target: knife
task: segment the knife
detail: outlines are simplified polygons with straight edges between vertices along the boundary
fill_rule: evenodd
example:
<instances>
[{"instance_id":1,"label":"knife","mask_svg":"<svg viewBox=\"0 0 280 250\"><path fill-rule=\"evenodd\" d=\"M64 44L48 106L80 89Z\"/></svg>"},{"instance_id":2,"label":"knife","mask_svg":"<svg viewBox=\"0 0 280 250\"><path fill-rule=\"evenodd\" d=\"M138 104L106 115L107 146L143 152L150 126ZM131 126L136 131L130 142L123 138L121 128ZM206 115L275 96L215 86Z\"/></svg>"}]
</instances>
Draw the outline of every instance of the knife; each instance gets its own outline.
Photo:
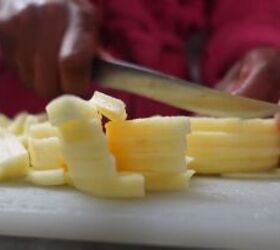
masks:
<instances>
[{"instance_id":1,"label":"knife","mask_svg":"<svg viewBox=\"0 0 280 250\"><path fill-rule=\"evenodd\" d=\"M278 105L266 102L238 96L234 96L227 93L215 90L196 84L140 66L109 57L100 57L95 59L92 65L92 79L98 82L101 86L112 89L121 90L148 98L185 110L194 112L199 114L217 117L261 118L268 117L280 111L280 107Z\"/></svg>"}]
</instances>

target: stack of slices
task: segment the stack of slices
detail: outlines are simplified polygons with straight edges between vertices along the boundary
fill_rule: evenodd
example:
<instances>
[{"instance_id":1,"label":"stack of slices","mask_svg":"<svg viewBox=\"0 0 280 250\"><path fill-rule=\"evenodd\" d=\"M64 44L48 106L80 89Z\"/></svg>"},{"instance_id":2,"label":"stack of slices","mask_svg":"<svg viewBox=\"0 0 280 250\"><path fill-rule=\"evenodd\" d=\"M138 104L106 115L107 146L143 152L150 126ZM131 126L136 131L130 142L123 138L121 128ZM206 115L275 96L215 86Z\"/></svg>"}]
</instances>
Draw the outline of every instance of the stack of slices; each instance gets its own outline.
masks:
<instances>
[{"instance_id":1,"label":"stack of slices","mask_svg":"<svg viewBox=\"0 0 280 250\"><path fill-rule=\"evenodd\" d=\"M265 171L277 167L280 153L280 136L274 119L256 119L244 120L232 118L223 119L209 118L191 118L191 128L192 132L187 136L187 155L193 158L189 165L193 169L198 173L203 174L212 174L233 173L252 172Z\"/></svg>"},{"instance_id":2,"label":"stack of slices","mask_svg":"<svg viewBox=\"0 0 280 250\"><path fill-rule=\"evenodd\" d=\"M109 122L106 126L107 135L111 152L115 155L117 162L118 169L121 171L135 171L144 175L146 182L145 186L147 190L157 191L160 190L179 190L185 188L188 184L190 179L194 172L187 169L185 153L186 147L185 135L189 132L189 120L185 117L150 117L152 118L138 119L127 121L115 121Z\"/></svg>"}]
</instances>

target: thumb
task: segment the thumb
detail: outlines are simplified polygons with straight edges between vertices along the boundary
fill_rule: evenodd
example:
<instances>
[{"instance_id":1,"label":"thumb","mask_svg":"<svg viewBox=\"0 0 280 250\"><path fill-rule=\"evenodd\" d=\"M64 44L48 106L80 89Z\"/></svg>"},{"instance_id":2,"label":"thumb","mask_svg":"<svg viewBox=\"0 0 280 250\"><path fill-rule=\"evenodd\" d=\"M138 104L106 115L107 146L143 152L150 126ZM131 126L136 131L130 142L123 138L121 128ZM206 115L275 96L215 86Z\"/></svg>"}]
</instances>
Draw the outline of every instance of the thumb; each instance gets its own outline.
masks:
<instances>
[{"instance_id":1,"label":"thumb","mask_svg":"<svg viewBox=\"0 0 280 250\"><path fill-rule=\"evenodd\" d=\"M265 65L255 65L255 66L250 72L239 87L232 91L232 94L237 95L245 96L251 98L272 102L276 103L279 97L279 91L275 85L275 81L272 74L269 69L270 68Z\"/></svg>"},{"instance_id":2,"label":"thumb","mask_svg":"<svg viewBox=\"0 0 280 250\"><path fill-rule=\"evenodd\" d=\"M243 62L239 61L231 68L228 71L222 79L223 80L219 81L215 88L222 91L231 92L235 89L238 82L239 82L241 67L242 69L242 63Z\"/></svg>"},{"instance_id":3,"label":"thumb","mask_svg":"<svg viewBox=\"0 0 280 250\"><path fill-rule=\"evenodd\" d=\"M235 88L232 89L231 93L235 95L247 96L253 94L259 90L259 86L262 81L262 76L263 75L259 74L259 69L257 68L251 69L249 72L247 69L246 64L245 67L242 68L240 73L240 77L238 80L238 84L235 85Z\"/></svg>"},{"instance_id":4,"label":"thumb","mask_svg":"<svg viewBox=\"0 0 280 250\"><path fill-rule=\"evenodd\" d=\"M83 93L90 81L90 79L91 57L87 56L82 50L78 51L78 50L65 57L61 58L60 63L60 72L62 89L64 92L79 95L83 94Z\"/></svg>"}]
</instances>

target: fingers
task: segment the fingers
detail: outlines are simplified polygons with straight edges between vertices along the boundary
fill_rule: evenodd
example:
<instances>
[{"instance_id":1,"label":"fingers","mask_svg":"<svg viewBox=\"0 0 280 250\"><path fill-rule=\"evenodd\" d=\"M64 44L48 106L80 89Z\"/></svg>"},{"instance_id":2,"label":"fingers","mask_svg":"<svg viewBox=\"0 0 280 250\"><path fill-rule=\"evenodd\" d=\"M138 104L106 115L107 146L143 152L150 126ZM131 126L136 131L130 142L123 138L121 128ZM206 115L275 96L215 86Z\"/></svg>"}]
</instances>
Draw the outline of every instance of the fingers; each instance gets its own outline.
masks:
<instances>
[{"instance_id":1,"label":"fingers","mask_svg":"<svg viewBox=\"0 0 280 250\"><path fill-rule=\"evenodd\" d=\"M23 14L18 17L18 26L17 39L18 43L16 49L16 59L17 71L22 81L25 85L29 87L33 86L34 82L34 71L35 39L38 28L37 25L37 21L36 8L33 6L31 6L25 10ZM26 27L31 27L33 28L26 29Z\"/></svg>"},{"instance_id":2,"label":"fingers","mask_svg":"<svg viewBox=\"0 0 280 250\"><path fill-rule=\"evenodd\" d=\"M66 9L61 5L51 4L40 9L38 21L40 28L38 32L36 44L37 44L35 57L34 60L35 74L35 78L34 87L36 91L40 96L49 97L53 97L60 93L60 81L58 63L58 54L62 38L66 28L67 18L67 14Z\"/></svg>"},{"instance_id":3,"label":"fingers","mask_svg":"<svg viewBox=\"0 0 280 250\"><path fill-rule=\"evenodd\" d=\"M243 95L249 97L255 97L259 96L260 93L257 92L262 92L264 91L260 91L260 88L264 79L263 70L263 69L257 66L250 68L250 70L247 70L250 66L246 64L241 68L245 70L241 70L240 74L242 77L241 79L237 79L240 81L240 85L235 87L231 92L236 95Z\"/></svg>"},{"instance_id":4,"label":"fingers","mask_svg":"<svg viewBox=\"0 0 280 250\"><path fill-rule=\"evenodd\" d=\"M91 48L89 46L89 42L86 37L82 37L80 35L76 37L75 45L71 48L70 53L66 56L61 56L60 61L60 71L62 88L64 92L75 94L83 94L83 93L90 81L90 70L92 57L92 53L90 53Z\"/></svg>"},{"instance_id":5,"label":"fingers","mask_svg":"<svg viewBox=\"0 0 280 250\"><path fill-rule=\"evenodd\" d=\"M46 97L49 98L54 97L60 92L59 85L59 76L57 68L55 64L56 61L51 58L47 58L49 55L41 51L36 54L34 59L35 65L35 75L34 88L38 95L42 97Z\"/></svg>"},{"instance_id":6,"label":"fingers","mask_svg":"<svg viewBox=\"0 0 280 250\"><path fill-rule=\"evenodd\" d=\"M90 74L91 62L96 50L97 45L96 40L96 33L94 15L93 13L86 11L81 10L83 9L78 9L76 5L72 4L69 10L69 19L70 21L65 34L60 51L60 71L62 88L65 92L79 95L83 94L88 85L90 81Z\"/></svg>"},{"instance_id":7,"label":"fingers","mask_svg":"<svg viewBox=\"0 0 280 250\"><path fill-rule=\"evenodd\" d=\"M0 23L0 39L1 51L4 57L5 61L6 64L11 68L15 69L16 67L15 52L16 44L16 35L10 32L10 30L12 30L16 28L17 26L17 24L14 19L13 21L9 22L3 21Z\"/></svg>"}]
</instances>

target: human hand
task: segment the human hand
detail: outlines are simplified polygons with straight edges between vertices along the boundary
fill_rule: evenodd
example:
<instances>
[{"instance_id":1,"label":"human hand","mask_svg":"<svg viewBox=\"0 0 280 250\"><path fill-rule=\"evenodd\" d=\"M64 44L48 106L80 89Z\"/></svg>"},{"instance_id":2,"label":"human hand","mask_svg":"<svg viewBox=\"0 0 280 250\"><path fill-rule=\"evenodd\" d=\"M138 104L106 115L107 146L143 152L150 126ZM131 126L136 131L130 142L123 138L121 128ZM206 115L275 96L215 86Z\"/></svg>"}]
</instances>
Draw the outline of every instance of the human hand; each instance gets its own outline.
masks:
<instances>
[{"instance_id":1,"label":"human hand","mask_svg":"<svg viewBox=\"0 0 280 250\"><path fill-rule=\"evenodd\" d=\"M276 103L280 98L280 51L276 49L270 48L262 48L253 50L248 53L230 69L221 82L218 83L217 88L218 89L229 92L236 95L240 95L252 98Z\"/></svg>"},{"instance_id":2,"label":"human hand","mask_svg":"<svg viewBox=\"0 0 280 250\"><path fill-rule=\"evenodd\" d=\"M77 94L82 94L90 80L90 64L92 57L96 54L98 45L97 40L97 26L96 15L93 6L86 0L18 0L14 1L8 0L2 0L0 3L0 44L4 57L8 64L15 69L24 84L35 89L40 96L48 97L52 97L62 92Z\"/></svg>"}]
</instances>

